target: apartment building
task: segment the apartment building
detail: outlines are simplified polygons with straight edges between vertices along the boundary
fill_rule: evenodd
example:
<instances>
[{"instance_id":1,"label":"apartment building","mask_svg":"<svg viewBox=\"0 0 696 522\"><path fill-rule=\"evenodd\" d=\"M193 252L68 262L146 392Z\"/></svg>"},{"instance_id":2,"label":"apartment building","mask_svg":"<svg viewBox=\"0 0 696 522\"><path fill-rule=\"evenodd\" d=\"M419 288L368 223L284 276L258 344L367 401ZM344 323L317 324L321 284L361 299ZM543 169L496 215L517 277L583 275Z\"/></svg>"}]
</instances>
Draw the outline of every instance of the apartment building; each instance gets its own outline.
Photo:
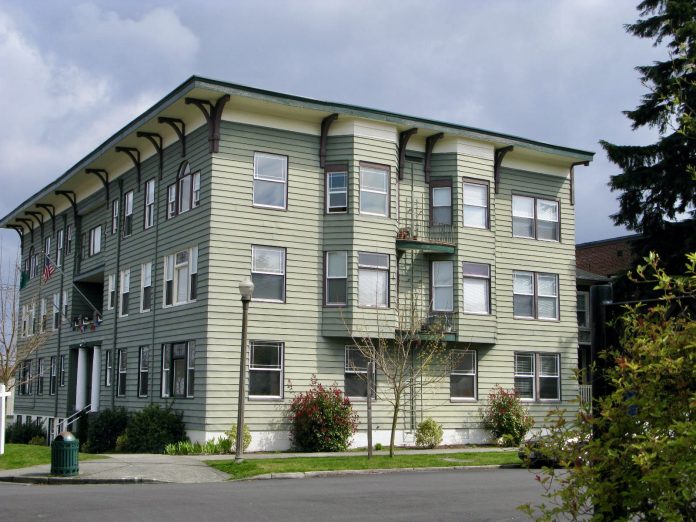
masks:
<instances>
[{"instance_id":1,"label":"apartment building","mask_svg":"<svg viewBox=\"0 0 696 522\"><path fill-rule=\"evenodd\" d=\"M477 129L337 103L325 102L192 77L0 221L20 234L26 284L21 292L21 334L25 338L45 330L47 340L21 370L25 383L15 401L15 414L54 422L76 412L122 406L135 410L151 403L170 404L183 412L190 438L201 441L222 434L236 419L242 309L237 284L249 276L256 285L249 315L246 419L253 434L252 449L280 449L289 447L286 409L295 393L307 389L313 376L325 384L338 384L353 400L362 422L353 444L365 444L365 364L352 347L352 336L393 335L402 309L425 327L434 320L445 323L448 349L468 351L447 380L427 390L412 382L399 423L398 443L411 443L416 423L429 416L444 425L446 443L481 442L488 436L480 426L480 407L495 384L517 389L540 425L551 407L577 407L578 326L576 304L573 168L591 161L592 153ZM391 407L378 398L374 404L375 441L387 441Z\"/></svg>"}]
</instances>

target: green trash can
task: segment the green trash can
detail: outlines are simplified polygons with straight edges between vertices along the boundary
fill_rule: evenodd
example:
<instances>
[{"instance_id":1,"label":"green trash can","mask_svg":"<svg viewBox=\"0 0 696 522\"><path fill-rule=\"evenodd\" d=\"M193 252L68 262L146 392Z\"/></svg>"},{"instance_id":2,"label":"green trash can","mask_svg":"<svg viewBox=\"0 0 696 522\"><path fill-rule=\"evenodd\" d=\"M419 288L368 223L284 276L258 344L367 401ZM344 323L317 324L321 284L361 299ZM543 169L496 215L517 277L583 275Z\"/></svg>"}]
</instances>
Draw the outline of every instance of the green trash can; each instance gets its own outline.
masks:
<instances>
[{"instance_id":1,"label":"green trash can","mask_svg":"<svg viewBox=\"0 0 696 522\"><path fill-rule=\"evenodd\" d=\"M71 433L66 431L56 436L51 445L51 475L70 476L78 475L79 470L79 464L78 460L79 452L79 440Z\"/></svg>"}]
</instances>

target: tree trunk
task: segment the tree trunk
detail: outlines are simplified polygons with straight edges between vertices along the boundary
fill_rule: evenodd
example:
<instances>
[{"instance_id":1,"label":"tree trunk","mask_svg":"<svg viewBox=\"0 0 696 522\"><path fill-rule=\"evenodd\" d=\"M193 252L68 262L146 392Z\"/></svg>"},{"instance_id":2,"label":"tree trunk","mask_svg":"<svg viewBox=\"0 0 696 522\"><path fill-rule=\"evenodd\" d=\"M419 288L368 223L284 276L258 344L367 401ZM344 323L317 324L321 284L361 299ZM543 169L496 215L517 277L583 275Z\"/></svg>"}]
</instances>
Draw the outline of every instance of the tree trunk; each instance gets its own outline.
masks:
<instances>
[{"instance_id":1,"label":"tree trunk","mask_svg":"<svg viewBox=\"0 0 696 522\"><path fill-rule=\"evenodd\" d=\"M391 428L390 443L390 447L389 456L393 458L394 454L395 437L395 433L398 420L398 416L400 409L400 399L401 395L400 393L396 395Z\"/></svg>"}]
</instances>

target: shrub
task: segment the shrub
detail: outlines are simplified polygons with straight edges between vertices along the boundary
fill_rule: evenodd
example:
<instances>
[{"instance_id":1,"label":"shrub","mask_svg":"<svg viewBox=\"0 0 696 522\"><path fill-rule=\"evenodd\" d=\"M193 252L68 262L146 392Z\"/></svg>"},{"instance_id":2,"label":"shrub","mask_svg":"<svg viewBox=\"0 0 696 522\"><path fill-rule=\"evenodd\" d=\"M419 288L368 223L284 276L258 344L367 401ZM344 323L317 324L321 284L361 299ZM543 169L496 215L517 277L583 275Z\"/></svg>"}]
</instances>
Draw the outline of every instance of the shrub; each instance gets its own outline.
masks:
<instances>
[{"instance_id":1,"label":"shrub","mask_svg":"<svg viewBox=\"0 0 696 522\"><path fill-rule=\"evenodd\" d=\"M380 443L376 443L374 447L375 449L375 450L379 451L383 449L383 445Z\"/></svg>"},{"instance_id":2,"label":"shrub","mask_svg":"<svg viewBox=\"0 0 696 522\"><path fill-rule=\"evenodd\" d=\"M40 437L45 441L47 437L47 435L42 423L38 421L29 421L20 425L16 423L7 426L5 434L7 443L28 444L33 438Z\"/></svg>"},{"instance_id":3,"label":"shrub","mask_svg":"<svg viewBox=\"0 0 696 522\"><path fill-rule=\"evenodd\" d=\"M115 451L120 452L124 452L126 451L127 441L127 436L125 432L124 432L116 438L116 440Z\"/></svg>"},{"instance_id":4,"label":"shrub","mask_svg":"<svg viewBox=\"0 0 696 522\"><path fill-rule=\"evenodd\" d=\"M438 446L442 441L443 435L443 429L436 421L431 418L427 418L418 425L417 429L415 442L417 447L433 449Z\"/></svg>"},{"instance_id":5,"label":"shrub","mask_svg":"<svg viewBox=\"0 0 696 522\"><path fill-rule=\"evenodd\" d=\"M335 387L326 388L320 384L316 384L313 380L313 387L306 392L298 394L293 400L289 409L289 419L291 423L291 438L294 446L300 450L312 452L321 451L343 451L347 449L351 438L357 427L357 415L353 410L349 399L343 395L342 391Z\"/></svg>"},{"instance_id":6,"label":"shrub","mask_svg":"<svg viewBox=\"0 0 696 522\"><path fill-rule=\"evenodd\" d=\"M117 437L126 431L129 415L125 408L118 407L113 409L107 409L90 415L90 419L87 430L87 436L84 450L91 453L101 453L114 450L116 446Z\"/></svg>"},{"instance_id":7,"label":"shrub","mask_svg":"<svg viewBox=\"0 0 696 522\"><path fill-rule=\"evenodd\" d=\"M125 432L124 451L138 453L162 453L167 444L178 442L186 439L185 425L183 421L183 413L173 411L171 407L162 408L158 405L149 405L131 416Z\"/></svg>"},{"instance_id":8,"label":"shrub","mask_svg":"<svg viewBox=\"0 0 696 522\"><path fill-rule=\"evenodd\" d=\"M515 391L508 391L498 385L489 394L487 406L482 409L484 427L489 430L500 443L507 446L514 446L519 445L533 425L533 421Z\"/></svg>"},{"instance_id":9,"label":"shrub","mask_svg":"<svg viewBox=\"0 0 696 522\"><path fill-rule=\"evenodd\" d=\"M187 440L174 443L167 444L165 448L164 453L168 455L198 455L203 454L207 455L226 454L232 453L233 449L229 438L225 436L221 436L216 439L207 441L202 445L198 442L193 443Z\"/></svg>"},{"instance_id":10,"label":"shrub","mask_svg":"<svg viewBox=\"0 0 696 522\"><path fill-rule=\"evenodd\" d=\"M236 451L237 424L235 422L227 433L227 437L230 442L232 452ZM252 437L249 429L246 423L243 428L243 449L246 450L251 443Z\"/></svg>"},{"instance_id":11,"label":"shrub","mask_svg":"<svg viewBox=\"0 0 696 522\"><path fill-rule=\"evenodd\" d=\"M37 435L37 436L32 437L28 444L32 445L41 446L45 446L46 444L46 437Z\"/></svg>"}]
</instances>

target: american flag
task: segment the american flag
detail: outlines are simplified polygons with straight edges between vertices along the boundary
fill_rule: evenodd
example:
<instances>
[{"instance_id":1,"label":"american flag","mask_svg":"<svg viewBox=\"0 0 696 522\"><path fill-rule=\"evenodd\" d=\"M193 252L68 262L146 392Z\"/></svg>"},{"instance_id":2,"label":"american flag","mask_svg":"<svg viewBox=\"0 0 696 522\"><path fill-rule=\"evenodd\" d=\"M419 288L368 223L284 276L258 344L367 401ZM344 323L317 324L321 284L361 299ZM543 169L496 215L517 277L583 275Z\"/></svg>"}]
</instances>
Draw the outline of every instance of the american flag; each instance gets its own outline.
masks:
<instances>
[{"instance_id":1,"label":"american flag","mask_svg":"<svg viewBox=\"0 0 696 522\"><path fill-rule=\"evenodd\" d=\"M43 278L44 282L48 281L48 279L52 276L55 271L55 268L53 264L47 256L46 255L46 260L43 271Z\"/></svg>"}]
</instances>

